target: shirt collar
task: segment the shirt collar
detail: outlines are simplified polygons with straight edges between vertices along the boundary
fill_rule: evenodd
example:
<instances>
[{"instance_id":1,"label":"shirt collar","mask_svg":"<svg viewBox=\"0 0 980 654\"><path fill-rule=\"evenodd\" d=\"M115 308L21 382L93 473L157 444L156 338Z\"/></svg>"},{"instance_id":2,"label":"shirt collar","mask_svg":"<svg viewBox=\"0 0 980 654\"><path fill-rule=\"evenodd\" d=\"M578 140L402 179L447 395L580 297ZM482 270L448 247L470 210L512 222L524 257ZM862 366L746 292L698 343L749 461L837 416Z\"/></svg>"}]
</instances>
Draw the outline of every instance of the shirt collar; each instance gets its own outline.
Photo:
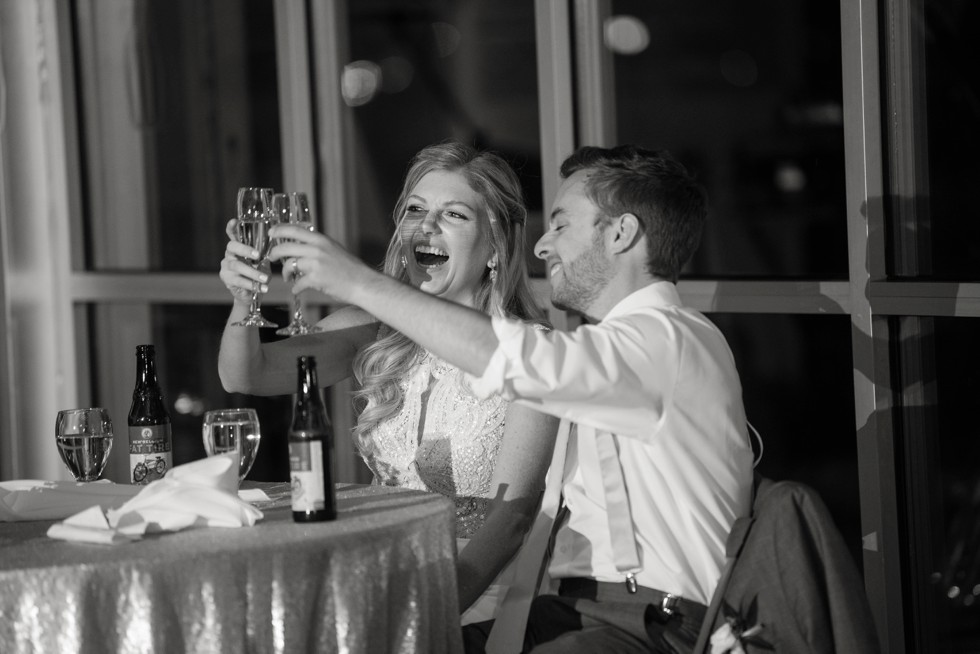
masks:
<instances>
[{"instance_id":1,"label":"shirt collar","mask_svg":"<svg viewBox=\"0 0 980 654\"><path fill-rule=\"evenodd\" d=\"M612 308L602 320L602 322L631 312L635 309L652 306L663 307L682 306L681 300L675 284L668 281L657 281L632 293L621 300Z\"/></svg>"}]
</instances>

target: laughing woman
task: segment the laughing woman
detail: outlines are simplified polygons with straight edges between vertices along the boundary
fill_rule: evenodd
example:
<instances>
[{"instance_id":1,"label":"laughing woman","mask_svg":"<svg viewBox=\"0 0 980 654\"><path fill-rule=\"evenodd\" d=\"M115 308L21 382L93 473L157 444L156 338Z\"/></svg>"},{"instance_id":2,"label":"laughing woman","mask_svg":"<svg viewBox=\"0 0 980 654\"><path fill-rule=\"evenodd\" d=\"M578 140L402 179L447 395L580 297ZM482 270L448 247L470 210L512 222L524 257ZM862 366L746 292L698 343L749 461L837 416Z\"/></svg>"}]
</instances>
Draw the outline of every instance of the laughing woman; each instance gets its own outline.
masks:
<instances>
[{"instance_id":1,"label":"laughing woman","mask_svg":"<svg viewBox=\"0 0 980 654\"><path fill-rule=\"evenodd\" d=\"M250 249L235 240L233 220L227 227L230 238L219 274L235 301L222 337L219 359L219 374L226 391L263 395L292 393L297 355L309 354L316 356L320 383L326 387L353 375L356 380L355 406L360 410L354 440L376 483L438 492L455 501L460 605L463 625L492 619L512 573L509 566L531 522L542 488L558 421L498 397L480 401L469 390L462 371L434 357L401 334L356 307L342 308L318 322L321 332L261 344L256 329L231 326L247 313L253 282L266 284L265 274L241 259L250 257ZM455 142L426 147L413 158L393 213L396 226L383 266L386 273L422 290L486 312L543 322L530 292L524 253L525 208L517 176L500 157Z\"/></svg>"}]
</instances>

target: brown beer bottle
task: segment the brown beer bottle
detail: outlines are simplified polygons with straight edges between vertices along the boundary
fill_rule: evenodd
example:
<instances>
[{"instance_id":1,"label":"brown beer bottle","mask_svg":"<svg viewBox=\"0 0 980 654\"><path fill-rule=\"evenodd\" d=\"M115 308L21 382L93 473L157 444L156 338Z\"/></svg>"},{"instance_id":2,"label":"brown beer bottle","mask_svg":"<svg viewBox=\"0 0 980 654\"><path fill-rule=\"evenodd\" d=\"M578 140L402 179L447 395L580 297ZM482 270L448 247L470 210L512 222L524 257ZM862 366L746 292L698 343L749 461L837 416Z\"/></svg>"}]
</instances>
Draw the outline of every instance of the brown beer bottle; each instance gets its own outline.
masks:
<instances>
[{"instance_id":1,"label":"brown beer bottle","mask_svg":"<svg viewBox=\"0 0 980 654\"><path fill-rule=\"evenodd\" d=\"M128 426L130 461L130 481L134 484L143 485L160 478L173 466L172 452L171 420L163 399L156 372L154 345L137 345L137 377L128 419Z\"/></svg>"},{"instance_id":2,"label":"brown beer bottle","mask_svg":"<svg viewBox=\"0 0 980 654\"><path fill-rule=\"evenodd\" d=\"M332 520L336 519L336 504L331 465L333 445L332 427L323 404L317 382L316 359L311 356L302 356L297 359L298 377L298 387L288 441L292 494L292 515L295 522L311 522Z\"/></svg>"}]
</instances>

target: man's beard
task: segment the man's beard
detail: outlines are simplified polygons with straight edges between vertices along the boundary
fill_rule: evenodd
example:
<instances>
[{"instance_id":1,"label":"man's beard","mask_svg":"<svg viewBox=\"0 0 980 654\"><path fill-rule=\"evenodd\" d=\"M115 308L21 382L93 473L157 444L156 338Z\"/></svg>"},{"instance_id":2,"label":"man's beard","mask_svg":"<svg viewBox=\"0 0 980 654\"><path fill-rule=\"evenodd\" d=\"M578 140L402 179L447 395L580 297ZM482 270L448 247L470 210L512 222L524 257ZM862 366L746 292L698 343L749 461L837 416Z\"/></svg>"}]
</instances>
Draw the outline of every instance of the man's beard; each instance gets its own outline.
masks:
<instances>
[{"instance_id":1,"label":"man's beard","mask_svg":"<svg viewBox=\"0 0 980 654\"><path fill-rule=\"evenodd\" d=\"M593 235L590 249L580 255L574 260L563 264L561 274L561 285L553 286L551 300L553 305L559 309L567 311L574 311L585 314L607 285L612 276L611 263L604 255L602 240L603 229L597 229Z\"/></svg>"}]
</instances>

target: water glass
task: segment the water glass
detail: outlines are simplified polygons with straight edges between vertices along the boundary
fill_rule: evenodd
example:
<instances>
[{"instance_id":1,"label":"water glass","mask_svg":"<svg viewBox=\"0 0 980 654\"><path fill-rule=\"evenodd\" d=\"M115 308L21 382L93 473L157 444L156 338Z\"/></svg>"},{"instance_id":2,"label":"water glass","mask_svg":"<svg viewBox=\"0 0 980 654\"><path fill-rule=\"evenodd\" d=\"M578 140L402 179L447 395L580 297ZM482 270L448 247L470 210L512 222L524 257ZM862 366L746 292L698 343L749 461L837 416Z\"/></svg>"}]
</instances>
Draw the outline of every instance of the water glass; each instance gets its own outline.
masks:
<instances>
[{"instance_id":1,"label":"water glass","mask_svg":"<svg viewBox=\"0 0 980 654\"><path fill-rule=\"evenodd\" d=\"M237 451L239 459L239 467L238 480L240 484L250 470L255 460L259 447L261 435L257 412L249 407L206 411L202 426L202 436L206 454L210 456Z\"/></svg>"},{"instance_id":2,"label":"water glass","mask_svg":"<svg viewBox=\"0 0 980 654\"><path fill-rule=\"evenodd\" d=\"M104 469L112 446L113 434L112 424L107 411L98 407L63 410L57 413L55 430L57 447L61 458L77 481L86 482L98 480Z\"/></svg>"}]
</instances>

